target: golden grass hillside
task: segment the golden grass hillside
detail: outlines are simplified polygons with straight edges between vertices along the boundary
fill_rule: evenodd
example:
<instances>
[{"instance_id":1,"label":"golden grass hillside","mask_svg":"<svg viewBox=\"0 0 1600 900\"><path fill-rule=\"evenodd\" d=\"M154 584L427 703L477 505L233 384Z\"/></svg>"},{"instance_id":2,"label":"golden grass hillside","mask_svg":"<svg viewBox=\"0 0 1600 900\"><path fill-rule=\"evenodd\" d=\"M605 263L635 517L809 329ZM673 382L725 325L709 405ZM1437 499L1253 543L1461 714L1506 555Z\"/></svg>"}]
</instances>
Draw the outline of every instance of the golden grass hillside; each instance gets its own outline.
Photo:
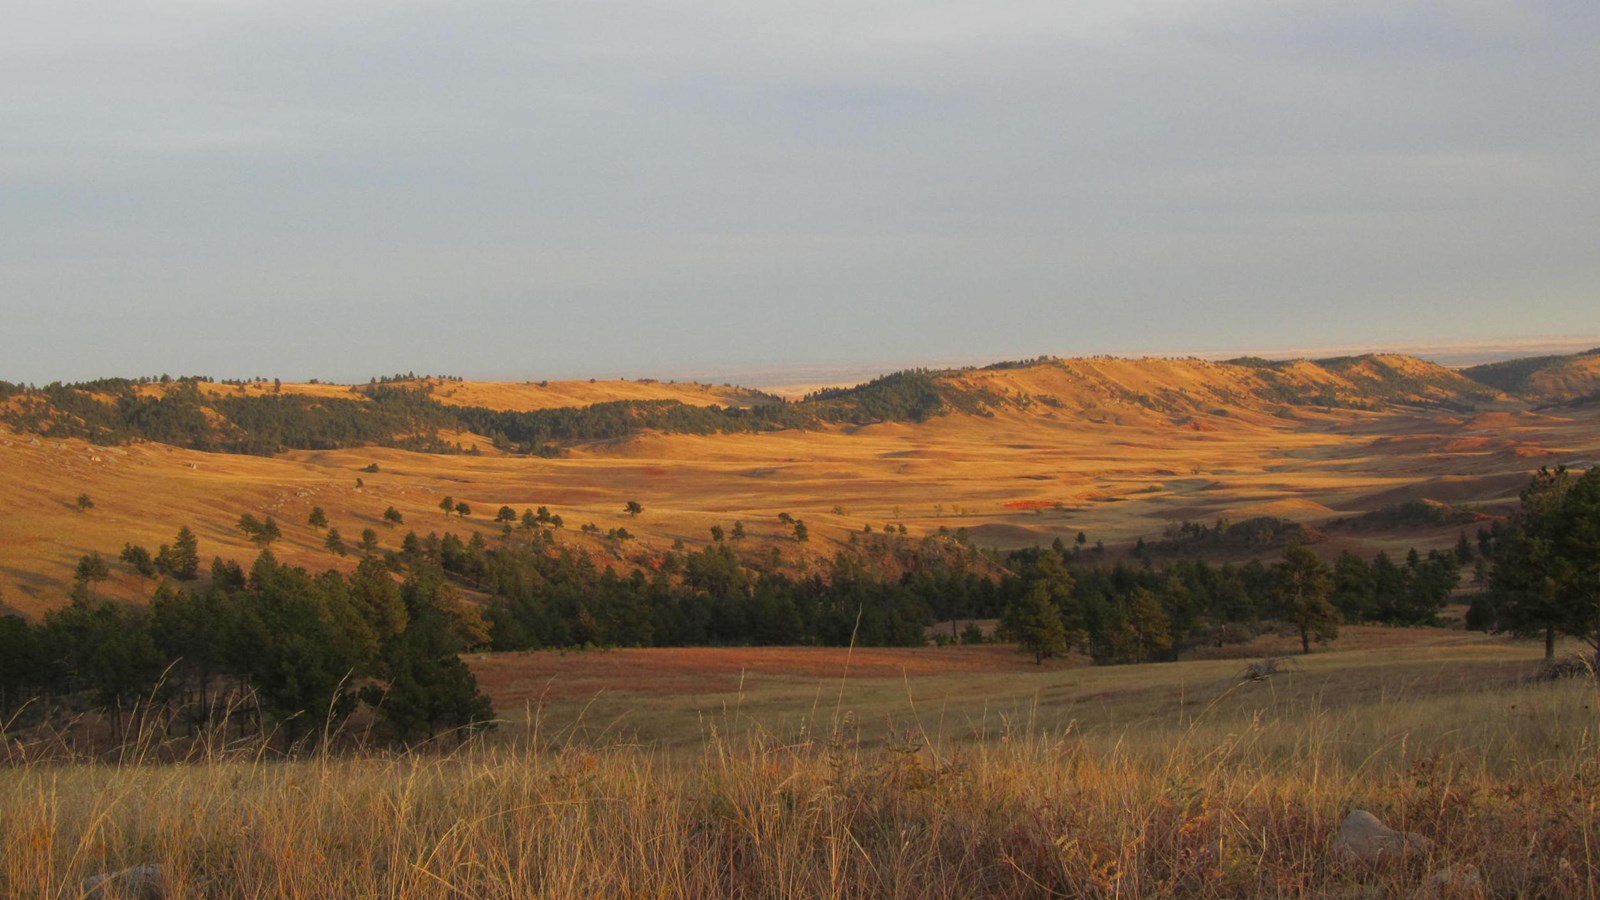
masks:
<instances>
[{"instance_id":1,"label":"golden grass hillside","mask_svg":"<svg viewBox=\"0 0 1600 900\"><path fill-rule=\"evenodd\" d=\"M895 675L868 659L855 676L821 671L843 662L834 651L787 684L762 677L728 678L728 660L707 662L717 684L693 709L632 679L632 714L676 736L656 741L605 721L596 697L565 695L527 706L497 733L453 752L279 761L219 742L199 763L70 765L27 759L31 747L14 748L0 780L0 895L23 897L75 896L85 876L135 865L160 865L171 897L589 897L593 896L1070 897L1586 897L1600 889L1596 692L1592 682L1528 682L1538 648L1432 632L1400 633L1382 648L1319 653L1265 682L1241 682L1238 661L1085 669L1023 666L969 685L975 674L934 664ZM1334 851L1333 835L1352 808L1433 840L1428 851L1377 866L1351 862ZM571 660L578 671L603 665L598 657ZM146 759L161 755L153 734Z\"/></svg>"},{"instance_id":2,"label":"golden grass hillside","mask_svg":"<svg viewBox=\"0 0 1600 900\"><path fill-rule=\"evenodd\" d=\"M1507 395L1439 365L1408 356L1379 354L1328 360L1254 361L1217 362L1190 358L1137 358L1097 357L1041 360L1025 365L965 370L954 376L964 386L994 392L1014 404L1047 416L1065 414L1097 421L1162 421L1184 424L1215 417L1242 417L1259 425L1285 413L1286 405L1372 407L1380 404L1433 405L1506 402Z\"/></svg>"},{"instance_id":3,"label":"golden grass hillside","mask_svg":"<svg viewBox=\"0 0 1600 900\"><path fill-rule=\"evenodd\" d=\"M1591 350L1580 354L1526 358L1477 366L1467 371L1474 377L1535 402L1555 404L1577 397L1591 396L1600 390L1600 352Z\"/></svg>"},{"instance_id":4,"label":"golden grass hillside","mask_svg":"<svg viewBox=\"0 0 1600 900\"><path fill-rule=\"evenodd\" d=\"M769 398L759 392L730 386L688 382L680 383L643 379L637 380L506 382L445 381L431 380L419 383L432 389L432 397L446 404L460 406L480 406L492 409L522 412L569 407L581 407L603 402L668 400L698 406L747 406L753 403L770 402Z\"/></svg>"},{"instance_id":5,"label":"golden grass hillside","mask_svg":"<svg viewBox=\"0 0 1600 900\"><path fill-rule=\"evenodd\" d=\"M491 518L503 504L518 511L546 505L568 523L562 540L584 544L621 567L635 565L679 540L693 546L709 542L708 527L742 521L751 536L747 552L765 554L777 546L793 566L831 556L854 530L903 523L912 537L964 528L977 544L1009 548L1072 539L1081 531L1115 549L1180 522L1278 515L1317 526L1411 499L1429 499L1503 513L1534 467L1600 458L1600 405L1534 411L1508 401L1489 404L1472 414L1404 407L1368 411L1306 407L1269 411L1241 400L1251 368L1199 361L1088 359L959 374L1007 401L983 414L951 413L924 422L713 435L651 434L574 448L564 458L511 457L494 452L484 437L459 436L486 449L479 455L430 455L383 448L287 452L271 458L202 453L142 442L110 447L0 430L0 601L33 616L65 600L75 560L92 551L113 559L127 541L155 550L186 524L198 533L204 562L216 555L248 561L258 551L235 526L241 514L276 517L286 536L272 548L284 561L316 570L354 565L322 549L323 534L305 523L318 505L349 542L370 527L391 550L408 529L499 532ZM1392 551L1450 544L1460 529L1453 527L1380 532L1327 531L1320 550ZM465 399L518 404L546 388L439 382ZM115 565L112 580L99 588L106 596L140 599L151 587ZM603 531L625 526L639 540L620 546L575 533L591 521ZM732 400L711 387L626 382L634 388ZM797 546L776 517L784 511L807 522L813 541ZM437 506L446 495L471 506L471 517L446 519ZM611 397L616 385L597 384L585 400ZM405 523L392 528L381 518L392 505ZM80 512L73 500L86 492L96 506ZM629 499L645 506L637 518L622 511ZM1151 397L1175 404L1171 410L1152 408Z\"/></svg>"},{"instance_id":6,"label":"golden grass hillside","mask_svg":"<svg viewBox=\"0 0 1600 900\"><path fill-rule=\"evenodd\" d=\"M726 385L714 385L695 382L663 382L651 379L634 380L611 379L505 382L462 381L453 379L422 377L391 380L384 383L429 391L438 401L455 406L480 406L498 410L525 411L586 406L598 403L634 400L670 400L692 405L735 406L770 400L763 393ZM365 397L364 385L346 385L318 382L251 381L235 384L202 381L198 386L204 395L257 397L278 393L312 397L358 399ZM140 384L139 393L158 398L174 390L178 382Z\"/></svg>"}]
</instances>

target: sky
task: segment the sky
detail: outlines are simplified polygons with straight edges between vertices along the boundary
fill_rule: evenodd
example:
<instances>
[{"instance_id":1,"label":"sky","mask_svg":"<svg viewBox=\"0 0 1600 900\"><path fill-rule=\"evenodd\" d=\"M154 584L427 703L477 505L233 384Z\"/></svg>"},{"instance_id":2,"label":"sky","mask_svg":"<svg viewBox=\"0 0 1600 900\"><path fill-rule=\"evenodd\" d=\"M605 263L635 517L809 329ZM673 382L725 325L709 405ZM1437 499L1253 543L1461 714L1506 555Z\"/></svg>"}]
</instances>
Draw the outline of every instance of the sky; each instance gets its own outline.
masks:
<instances>
[{"instance_id":1,"label":"sky","mask_svg":"<svg viewBox=\"0 0 1600 900\"><path fill-rule=\"evenodd\" d=\"M402 370L492 378L745 374L955 360L988 361L1046 354L1221 354L1236 348L1427 345L1600 335L1600 3L1466 0L1010 0L449 0L0 0L0 380L34 382L167 373L351 381Z\"/></svg>"}]
</instances>

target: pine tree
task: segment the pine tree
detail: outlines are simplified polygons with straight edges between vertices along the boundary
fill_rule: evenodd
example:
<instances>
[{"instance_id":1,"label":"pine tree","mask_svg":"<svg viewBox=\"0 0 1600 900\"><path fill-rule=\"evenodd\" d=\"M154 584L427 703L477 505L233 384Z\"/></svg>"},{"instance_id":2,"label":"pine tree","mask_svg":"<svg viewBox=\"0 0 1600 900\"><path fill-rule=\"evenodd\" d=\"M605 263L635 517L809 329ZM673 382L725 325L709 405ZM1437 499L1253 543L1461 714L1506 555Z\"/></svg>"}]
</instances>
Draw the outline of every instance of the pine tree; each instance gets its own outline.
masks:
<instances>
[{"instance_id":1,"label":"pine tree","mask_svg":"<svg viewBox=\"0 0 1600 900\"><path fill-rule=\"evenodd\" d=\"M157 572L153 559L148 550L141 546L126 543L119 556L120 560L130 565L141 578L153 577Z\"/></svg>"},{"instance_id":2,"label":"pine tree","mask_svg":"<svg viewBox=\"0 0 1600 900\"><path fill-rule=\"evenodd\" d=\"M1276 596L1280 613L1297 626L1300 633L1303 653L1309 653L1311 640L1326 641L1338 637L1339 613L1328 600L1333 588L1333 578L1327 565L1303 544L1291 544L1284 552L1283 560L1274 567L1277 577Z\"/></svg>"},{"instance_id":3,"label":"pine tree","mask_svg":"<svg viewBox=\"0 0 1600 900\"><path fill-rule=\"evenodd\" d=\"M1036 663L1042 665L1043 660L1065 652L1068 648L1067 630L1059 608L1052 601L1048 584L1036 580L1020 598L1007 605L1002 615L1002 632L1016 642L1023 650L1034 654Z\"/></svg>"},{"instance_id":4,"label":"pine tree","mask_svg":"<svg viewBox=\"0 0 1600 900\"><path fill-rule=\"evenodd\" d=\"M75 569L75 579L83 594L86 598L92 585L102 582L110 577L110 571L103 557L97 551L80 557Z\"/></svg>"},{"instance_id":5,"label":"pine tree","mask_svg":"<svg viewBox=\"0 0 1600 900\"><path fill-rule=\"evenodd\" d=\"M425 606L411 609L410 621L403 632L386 643L382 659L381 674L387 686L363 693L404 744L434 739L441 729L458 728L464 734L492 723L493 711L487 698L480 692L475 678L458 656L459 649L447 619L440 610Z\"/></svg>"},{"instance_id":6,"label":"pine tree","mask_svg":"<svg viewBox=\"0 0 1600 900\"><path fill-rule=\"evenodd\" d=\"M27 621L18 616L0 613L0 719L9 720L13 711L34 685L39 681L43 666L37 632Z\"/></svg>"},{"instance_id":7,"label":"pine tree","mask_svg":"<svg viewBox=\"0 0 1600 900\"><path fill-rule=\"evenodd\" d=\"M1497 629L1522 634L1544 633L1547 660L1553 655L1554 637L1558 631L1588 641L1600 663L1600 466L1575 479L1564 467L1551 471L1542 468L1522 493L1522 505L1511 526L1494 540L1491 601Z\"/></svg>"},{"instance_id":8,"label":"pine tree","mask_svg":"<svg viewBox=\"0 0 1600 900\"><path fill-rule=\"evenodd\" d=\"M269 546L276 540L281 537L281 530L273 517L269 515L261 525L254 538L254 542L259 546L264 548Z\"/></svg>"},{"instance_id":9,"label":"pine tree","mask_svg":"<svg viewBox=\"0 0 1600 900\"><path fill-rule=\"evenodd\" d=\"M179 580L193 580L198 577L200 561L197 538L187 526L181 526L170 554L170 572Z\"/></svg>"},{"instance_id":10,"label":"pine tree","mask_svg":"<svg viewBox=\"0 0 1600 900\"><path fill-rule=\"evenodd\" d=\"M1150 659L1157 653L1171 648L1173 643L1170 618L1154 592L1138 586L1129 597L1126 618L1126 622L1135 652L1135 662L1143 662Z\"/></svg>"}]
</instances>

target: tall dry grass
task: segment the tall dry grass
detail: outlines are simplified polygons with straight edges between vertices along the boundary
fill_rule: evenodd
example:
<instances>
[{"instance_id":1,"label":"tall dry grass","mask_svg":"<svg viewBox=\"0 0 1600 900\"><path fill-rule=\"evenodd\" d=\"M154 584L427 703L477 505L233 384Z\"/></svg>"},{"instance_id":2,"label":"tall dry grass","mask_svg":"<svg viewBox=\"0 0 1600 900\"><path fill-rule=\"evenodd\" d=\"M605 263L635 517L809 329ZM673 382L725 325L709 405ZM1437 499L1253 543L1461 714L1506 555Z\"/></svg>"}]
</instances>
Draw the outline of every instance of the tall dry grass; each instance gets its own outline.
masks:
<instances>
[{"instance_id":1,"label":"tall dry grass","mask_svg":"<svg viewBox=\"0 0 1600 900\"><path fill-rule=\"evenodd\" d=\"M703 744L691 753L624 745L589 745L530 726L518 739L472 744L446 755L372 755L287 761L222 746L188 764L22 762L0 770L0 896L70 898L89 874L142 863L162 865L173 897L1137 897L1428 896L1439 868L1475 866L1481 883L1460 895L1582 897L1600 893L1600 764L1593 684L1568 681L1335 708L1313 701L1217 702L1182 722L1114 732L1045 727L1023 718L989 723L964 739L930 740L909 713L888 742L862 743L847 713L812 737L779 737L733 712L706 726ZM1390 823L1435 839L1429 857L1374 870L1343 863L1330 852L1331 836L1350 808L1366 808Z\"/></svg>"}]
</instances>

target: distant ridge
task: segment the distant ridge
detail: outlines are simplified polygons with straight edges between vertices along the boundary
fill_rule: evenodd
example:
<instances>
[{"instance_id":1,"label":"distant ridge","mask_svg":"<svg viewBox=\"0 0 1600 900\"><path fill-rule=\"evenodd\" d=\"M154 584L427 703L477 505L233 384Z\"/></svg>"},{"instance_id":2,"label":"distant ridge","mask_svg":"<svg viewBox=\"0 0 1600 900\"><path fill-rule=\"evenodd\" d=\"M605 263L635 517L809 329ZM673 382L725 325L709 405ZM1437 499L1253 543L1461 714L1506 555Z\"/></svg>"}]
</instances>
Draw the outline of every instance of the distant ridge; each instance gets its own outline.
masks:
<instances>
[{"instance_id":1,"label":"distant ridge","mask_svg":"<svg viewBox=\"0 0 1600 900\"><path fill-rule=\"evenodd\" d=\"M921 423L947 415L1035 414L1112 423L1131 417L1200 427L1203 419L1236 415L1283 415L1306 408L1368 410L1407 407L1460 411L1515 398L1542 403L1569 401L1600 390L1599 348L1579 355L1536 357L1457 370L1411 356L1379 353L1314 359L1269 360L1248 356L1220 362L1192 358L1044 357L961 368L904 370L849 387L822 389L792 402L757 391L641 379L629 382L489 383L398 376L358 386L251 383L222 385L201 377L165 381L114 379L36 389L0 382L0 420L19 431L109 443L149 439L194 449L257 454L378 444L428 452L474 452L485 444L508 453L560 453L567 447L626 438L644 432L701 434L860 426L888 422Z\"/></svg>"},{"instance_id":2,"label":"distant ridge","mask_svg":"<svg viewBox=\"0 0 1600 900\"><path fill-rule=\"evenodd\" d=\"M1538 356L1479 365L1463 370L1468 377L1529 401L1542 404L1557 404L1595 396L1600 390L1600 347L1573 354Z\"/></svg>"}]
</instances>

